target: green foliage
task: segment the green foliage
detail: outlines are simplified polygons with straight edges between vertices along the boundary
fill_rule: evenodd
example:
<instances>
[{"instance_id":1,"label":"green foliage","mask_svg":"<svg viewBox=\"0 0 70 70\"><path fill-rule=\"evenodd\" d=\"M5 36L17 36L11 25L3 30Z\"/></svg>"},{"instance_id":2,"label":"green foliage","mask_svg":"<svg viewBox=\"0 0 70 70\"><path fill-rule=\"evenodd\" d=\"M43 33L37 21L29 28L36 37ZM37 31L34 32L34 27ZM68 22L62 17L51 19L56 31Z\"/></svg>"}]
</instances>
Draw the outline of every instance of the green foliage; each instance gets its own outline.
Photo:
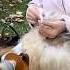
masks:
<instances>
[{"instance_id":1,"label":"green foliage","mask_svg":"<svg viewBox=\"0 0 70 70\"><path fill-rule=\"evenodd\" d=\"M14 22L16 21L12 22L13 24L13 28L17 31L20 36L24 34L29 31L30 27L29 27L27 22L25 18L26 11L28 2L30 1L28 0L1 0L0 3L0 20L3 19L5 20L6 16L7 17L11 14L15 14L17 10L18 11L21 11L24 18L22 19L25 21L21 22ZM14 32L8 27L3 26L5 25L1 25L5 23L0 22L0 34L1 34L4 27L5 27L4 33L8 33L9 37L11 35L14 35ZM10 25L12 23L10 22L6 22ZM18 2L21 1L23 2Z\"/></svg>"}]
</instances>

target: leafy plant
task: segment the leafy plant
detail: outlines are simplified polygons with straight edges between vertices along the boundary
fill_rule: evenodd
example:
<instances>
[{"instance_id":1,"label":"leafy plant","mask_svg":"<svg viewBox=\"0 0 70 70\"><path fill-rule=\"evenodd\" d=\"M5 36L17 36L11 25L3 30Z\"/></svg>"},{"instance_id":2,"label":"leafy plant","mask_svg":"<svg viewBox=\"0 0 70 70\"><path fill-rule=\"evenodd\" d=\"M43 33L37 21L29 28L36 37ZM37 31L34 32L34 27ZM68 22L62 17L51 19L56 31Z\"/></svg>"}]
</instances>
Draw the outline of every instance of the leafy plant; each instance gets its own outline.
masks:
<instances>
[{"instance_id":1,"label":"leafy plant","mask_svg":"<svg viewBox=\"0 0 70 70\"><path fill-rule=\"evenodd\" d=\"M24 35L26 32L28 32L30 28L25 18L26 10L27 9L27 4L28 4L29 0L2 0L0 1L0 21L3 20L8 24L13 26L12 27L17 31L18 34L21 36L21 35ZM21 22L12 21L12 19L10 19L10 21L8 21L8 19L5 18L9 17L9 15L11 15L11 14L16 14L17 11L22 12L23 18L24 21ZM5 33L5 35L7 35L7 36L15 35L14 32L8 27L5 28L4 33ZM4 27L4 25L1 24L5 24L3 22L0 22L0 36L1 36L2 31ZM13 25L12 24L13 24Z\"/></svg>"}]
</instances>

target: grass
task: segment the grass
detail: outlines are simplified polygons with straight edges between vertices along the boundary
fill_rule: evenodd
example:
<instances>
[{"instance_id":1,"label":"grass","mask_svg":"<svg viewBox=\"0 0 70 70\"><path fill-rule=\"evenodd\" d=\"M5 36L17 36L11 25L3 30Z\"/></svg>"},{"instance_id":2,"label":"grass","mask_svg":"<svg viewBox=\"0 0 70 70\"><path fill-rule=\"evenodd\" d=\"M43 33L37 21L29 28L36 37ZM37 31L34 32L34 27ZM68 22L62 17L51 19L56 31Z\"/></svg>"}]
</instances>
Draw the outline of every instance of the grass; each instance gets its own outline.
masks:
<instances>
[{"instance_id":1,"label":"grass","mask_svg":"<svg viewBox=\"0 0 70 70\"><path fill-rule=\"evenodd\" d=\"M17 32L20 36L21 36L28 32L30 28L25 18L26 11L28 2L30 1L28 0L23 0L22 3L17 3L19 2L14 3L14 7L10 7L9 4L13 4L12 3L13 0L2 0L1 2L0 0L0 5L3 7L0 7L0 21L2 19L6 19L4 18L9 16L9 14L12 14L13 12L13 14L17 11L21 11L24 17L24 19L23 17L24 21L20 23L16 22L12 22L14 23L13 27ZM8 36L10 36L16 34L7 26L6 28L5 25L2 25L5 23L0 22L0 36L2 33L3 28L5 28L4 33L6 36L8 32ZM10 22L9 24L11 24ZM15 1L16 1L17 0L15 0Z\"/></svg>"}]
</instances>

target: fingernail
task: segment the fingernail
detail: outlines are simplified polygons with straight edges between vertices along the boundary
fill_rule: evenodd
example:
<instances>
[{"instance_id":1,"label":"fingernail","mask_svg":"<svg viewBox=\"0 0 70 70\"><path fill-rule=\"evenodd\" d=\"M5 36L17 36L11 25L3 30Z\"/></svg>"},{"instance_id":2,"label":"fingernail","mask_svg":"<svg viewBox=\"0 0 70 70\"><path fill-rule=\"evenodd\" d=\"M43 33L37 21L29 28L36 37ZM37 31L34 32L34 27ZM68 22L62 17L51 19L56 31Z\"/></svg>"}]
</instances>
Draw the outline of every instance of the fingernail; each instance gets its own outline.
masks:
<instances>
[{"instance_id":1,"label":"fingernail","mask_svg":"<svg viewBox=\"0 0 70 70\"><path fill-rule=\"evenodd\" d=\"M40 23L40 20L38 20L38 23Z\"/></svg>"}]
</instances>

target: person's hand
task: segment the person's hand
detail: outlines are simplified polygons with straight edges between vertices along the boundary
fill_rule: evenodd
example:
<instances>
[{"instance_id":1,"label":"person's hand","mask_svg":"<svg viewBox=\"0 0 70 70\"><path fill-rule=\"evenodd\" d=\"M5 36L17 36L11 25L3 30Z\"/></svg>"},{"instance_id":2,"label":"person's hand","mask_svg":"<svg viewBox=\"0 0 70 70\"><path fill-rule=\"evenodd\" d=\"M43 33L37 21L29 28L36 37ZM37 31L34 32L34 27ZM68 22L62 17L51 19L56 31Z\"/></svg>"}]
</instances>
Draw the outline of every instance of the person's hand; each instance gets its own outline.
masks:
<instances>
[{"instance_id":1,"label":"person's hand","mask_svg":"<svg viewBox=\"0 0 70 70\"><path fill-rule=\"evenodd\" d=\"M32 24L37 24L38 26L38 20L40 20L40 12L39 14L40 10L39 7L34 6L30 6L30 8L29 6L26 13L26 17L27 21L31 23Z\"/></svg>"},{"instance_id":2,"label":"person's hand","mask_svg":"<svg viewBox=\"0 0 70 70\"><path fill-rule=\"evenodd\" d=\"M66 27L65 28L65 24L64 21L54 21L52 22L47 22L49 23L43 22L43 23L39 25L39 33L45 37L50 38L54 38L64 31Z\"/></svg>"}]
</instances>

